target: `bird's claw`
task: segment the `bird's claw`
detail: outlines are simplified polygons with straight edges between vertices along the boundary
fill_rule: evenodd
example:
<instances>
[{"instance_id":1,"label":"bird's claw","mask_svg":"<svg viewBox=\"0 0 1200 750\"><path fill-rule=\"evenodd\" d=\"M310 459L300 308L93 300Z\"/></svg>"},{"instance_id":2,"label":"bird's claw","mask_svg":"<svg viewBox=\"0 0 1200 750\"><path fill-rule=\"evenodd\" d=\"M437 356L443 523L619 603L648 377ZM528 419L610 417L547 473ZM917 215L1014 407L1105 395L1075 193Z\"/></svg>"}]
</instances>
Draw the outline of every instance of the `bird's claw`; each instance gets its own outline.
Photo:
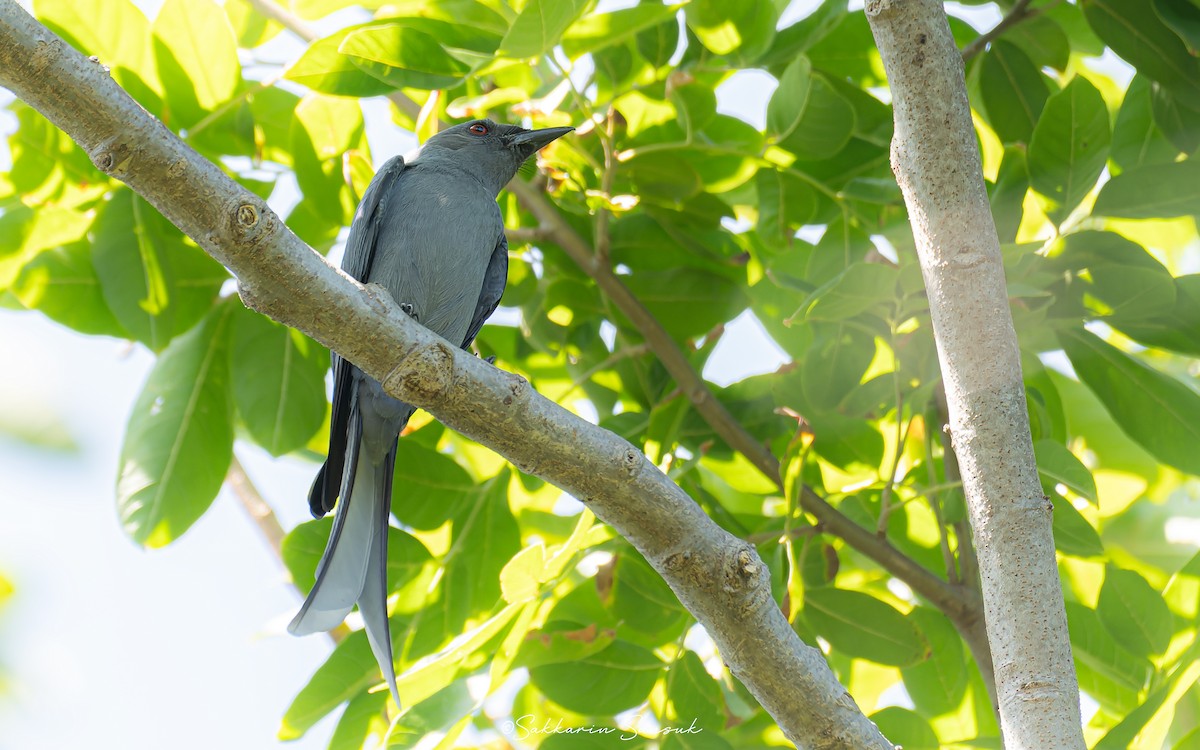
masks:
<instances>
[{"instance_id":1,"label":"bird's claw","mask_svg":"<svg viewBox=\"0 0 1200 750\"><path fill-rule=\"evenodd\" d=\"M419 316L414 306L410 303L399 303L399 307L403 312L414 320L419 322Z\"/></svg>"},{"instance_id":2,"label":"bird's claw","mask_svg":"<svg viewBox=\"0 0 1200 750\"><path fill-rule=\"evenodd\" d=\"M496 361L496 355L491 355L484 359L488 364L494 366Z\"/></svg>"}]
</instances>

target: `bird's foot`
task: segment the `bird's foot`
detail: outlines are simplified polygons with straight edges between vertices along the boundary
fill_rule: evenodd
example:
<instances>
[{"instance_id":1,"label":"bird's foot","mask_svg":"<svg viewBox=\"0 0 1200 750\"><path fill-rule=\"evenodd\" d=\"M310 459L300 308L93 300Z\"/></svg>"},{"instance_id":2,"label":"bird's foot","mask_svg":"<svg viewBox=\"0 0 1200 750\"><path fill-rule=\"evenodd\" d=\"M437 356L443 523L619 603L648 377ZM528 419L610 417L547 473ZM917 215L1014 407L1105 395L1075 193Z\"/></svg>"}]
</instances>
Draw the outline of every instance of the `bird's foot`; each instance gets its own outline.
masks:
<instances>
[{"instance_id":1,"label":"bird's foot","mask_svg":"<svg viewBox=\"0 0 1200 750\"><path fill-rule=\"evenodd\" d=\"M399 306L402 311L414 320L419 322L419 316L413 305L409 303L399 303Z\"/></svg>"},{"instance_id":2,"label":"bird's foot","mask_svg":"<svg viewBox=\"0 0 1200 750\"><path fill-rule=\"evenodd\" d=\"M495 354L484 358L484 361L490 365L495 366L496 358Z\"/></svg>"}]
</instances>

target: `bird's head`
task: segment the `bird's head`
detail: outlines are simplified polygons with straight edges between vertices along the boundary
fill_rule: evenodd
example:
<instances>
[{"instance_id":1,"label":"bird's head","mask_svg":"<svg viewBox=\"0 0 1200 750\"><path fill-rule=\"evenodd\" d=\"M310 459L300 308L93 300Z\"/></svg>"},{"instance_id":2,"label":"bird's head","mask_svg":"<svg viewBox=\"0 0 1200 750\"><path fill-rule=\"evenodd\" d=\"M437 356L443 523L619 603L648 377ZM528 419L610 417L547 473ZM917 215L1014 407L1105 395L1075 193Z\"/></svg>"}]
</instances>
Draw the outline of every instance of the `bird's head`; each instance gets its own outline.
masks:
<instances>
[{"instance_id":1,"label":"bird's head","mask_svg":"<svg viewBox=\"0 0 1200 750\"><path fill-rule=\"evenodd\" d=\"M480 119L452 126L430 137L421 150L422 158L452 159L456 164L472 172L497 193L517 174L522 164L544 146L571 131L573 127L563 127L529 130L517 126L497 123L489 119Z\"/></svg>"}]
</instances>

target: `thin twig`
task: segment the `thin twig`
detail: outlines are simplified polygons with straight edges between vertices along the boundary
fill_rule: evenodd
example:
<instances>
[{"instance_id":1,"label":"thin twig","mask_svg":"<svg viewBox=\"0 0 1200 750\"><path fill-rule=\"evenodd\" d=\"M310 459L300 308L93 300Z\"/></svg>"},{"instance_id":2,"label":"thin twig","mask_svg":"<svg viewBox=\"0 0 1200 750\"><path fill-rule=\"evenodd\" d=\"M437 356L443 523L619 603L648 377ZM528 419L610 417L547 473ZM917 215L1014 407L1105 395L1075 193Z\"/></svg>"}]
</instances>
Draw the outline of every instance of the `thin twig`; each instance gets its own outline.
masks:
<instances>
[{"instance_id":1,"label":"thin twig","mask_svg":"<svg viewBox=\"0 0 1200 750\"><path fill-rule=\"evenodd\" d=\"M515 228L506 228L505 233L506 237L510 244L519 244L534 243L549 238L549 232L539 227L519 227Z\"/></svg>"},{"instance_id":2,"label":"thin twig","mask_svg":"<svg viewBox=\"0 0 1200 750\"><path fill-rule=\"evenodd\" d=\"M988 44L1016 24L1034 18L1049 8L1030 10L1029 7L1033 0L1018 0L1011 10L992 29L976 38L964 48L961 53L965 62L984 50Z\"/></svg>"},{"instance_id":3,"label":"thin twig","mask_svg":"<svg viewBox=\"0 0 1200 750\"><path fill-rule=\"evenodd\" d=\"M611 203L612 197L611 193L617 165L614 155L614 145L613 138L615 109L610 106L607 111L605 130L605 137L600 138L604 156L604 164L600 190L605 201ZM610 236L609 228L612 211L607 206L601 208L596 217L594 244L597 264L609 264Z\"/></svg>"},{"instance_id":4,"label":"thin twig","mask_svg":"<svg viewBox=\"0 0 1200 750\"><path fill-rule=\"evenodd\" d=\"M321 36L305 21L282 6L270 0L243 0L256 11L270 19L275 21L307 42L315 41Z\"/></svg>"},{"instance_id":5,"label":"thin twig","mask_svg":"<svg viewBox=\"0 0 1200 750\"><path fill-rule=\"evenodd\" d=\"M274 553L282 566L283 563L282 543L287 534L274 512L250 479L238 458L234 454L226 478L226 482L240 502L241 505ZM336 645L341 642L351 631L343 624L327 633Z\"/></svg>"}]
</instances>

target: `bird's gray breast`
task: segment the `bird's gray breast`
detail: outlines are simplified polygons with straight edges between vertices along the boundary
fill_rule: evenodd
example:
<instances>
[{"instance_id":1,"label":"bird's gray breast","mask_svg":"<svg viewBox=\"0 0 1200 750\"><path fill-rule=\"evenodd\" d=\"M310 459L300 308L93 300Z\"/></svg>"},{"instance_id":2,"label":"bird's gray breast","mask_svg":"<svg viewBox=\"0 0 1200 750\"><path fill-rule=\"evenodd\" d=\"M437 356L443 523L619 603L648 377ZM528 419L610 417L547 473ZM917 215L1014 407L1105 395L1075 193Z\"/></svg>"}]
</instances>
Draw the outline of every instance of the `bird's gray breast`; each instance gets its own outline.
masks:
<instances>
[{"instance_id":1,"label":"bird's gray breast","mask_svg":"<svg viewBox=\"0 0 1200 750\"><path fill-rule=\"evenodd\" d=\"M417 163L406 168L393 185L386 212L379 217L380 225L373 261L366 280L386 286L398 303L411 305L421 324L459 346L464 340L481 291L488 262L504 229L496 199L479 181L452 169L435 168Z\"/></svg>"}]
</instances>

